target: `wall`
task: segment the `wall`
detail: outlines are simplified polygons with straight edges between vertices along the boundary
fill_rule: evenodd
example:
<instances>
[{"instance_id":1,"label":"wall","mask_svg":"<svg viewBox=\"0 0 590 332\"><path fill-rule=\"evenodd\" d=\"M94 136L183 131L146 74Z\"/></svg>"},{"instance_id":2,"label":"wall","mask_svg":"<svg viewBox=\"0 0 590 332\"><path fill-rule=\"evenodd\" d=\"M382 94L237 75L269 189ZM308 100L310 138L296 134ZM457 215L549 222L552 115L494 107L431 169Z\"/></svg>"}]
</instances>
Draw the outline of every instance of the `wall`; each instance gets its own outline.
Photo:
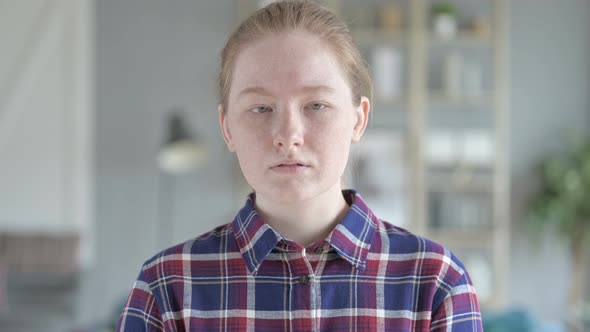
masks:
<instances>
[{"instance_id":1,"label":"wall","mask_svg":"<svg viewBox=\"0 0 590 332\"><path fill-rule=\"evenodd\" d=\"M158 236L158 222L173 224L173 241L181 241L200 234L216 225L228 222L233 210L231 203L231 156L225 149L217 127L216 100L214 86L218 52L232 25L234 5L232 1L203 1L181 0L174 1L140 0L101 0L96 2L96 170L96 265L87 271L81 293L81 319L101 319L110 313L130 289L139 271L142 262L154 254L168 235ZM186 109L191 128L209 145L209 162L198 173L177 178L163 177L156 167L157 152L164 139L164 119L166 111L176 106ZM175 204L170 208L174 213L160 221L159 209L167 204ZM165 196L159 194L159 185L172 183L177 185Z\"/></svg>"},{"instance_id":2,"label":"wall","mask_svg":"<svg viewBox=\"0 0 590 332\"><path fill-rule=\"evenodd\" d=\"M157 237L158 207L172 202L173 239L180 241L228 221L234 210L228 203L237 200L231 187L231 156L224 150L216 123L214 84L218 50L233 25L234 1L209 1L101 0L96 2L97 141L96 146L96 206L97 254L95 267L89 271L82 293L82 318L101 318L108 314L122 295L127 293L143 261L155 252L161 237ZM539 247L530 242L521 220L526 196L531 189L531 168L538 158L559 148L558 138L563 130L571 128L586 129L589 122L590 48L588 34L590 30L590 3L584 0L557 1L551 0L520 0L512 2L511 30L512 34L512 171L514 235L512 241L512 304L530 306L538 316L554 319L564 316L568 263L564 260L565 248L552 235ZM163 115L170 107L183 106L191 115L191 125L211 146L210 162L198 174L163 180L177 184L171 192L177 199L169 200L158 195L158 183L163 183L155 164L155 156L163 138Z\"/></svg>"},{"instance_id":3,"label":"wall","mask_svg":"<svg viewBox=\"0 0 590 332\"><path fill-rule=\"evenodd\" d=\"M588 133L590 120L590 2L583 0L558 1L548 0L512 0L511 40L512 58L512 99L511 136L513 227L511 276L512 284L511 290L512 296L511 303L534 308L536 314L545 319L556 319L567 315L567 285L569 281L568 271L567 248L554 234L546 233L540 242L531 241L524 220L526 199L534 187L535 180L530 172L540 158L560 149L566 134L576 131Z\"/></svg>"},{"instance_id":4,"label":"wall","mask_svg":"<svg viewBox=\"0 0 590 332\"><path fill-rule=\"evenodd\" d=\"M92 37L93 18L91 0L29 0L31 1L0 1L0 38L2 45L0 56L0 224L1 287L0 296L0 331L63 331L63 325L75 316L75 296L77 289L75 269L81 264L85 267L92 266L93 189L93 106L92 48L94 41ZM81 251L75 250L79 234L82 239Z\"/></svg>"},{"instance_id":5,"label":"wall","mask_svg":"<svg viewBox=\"0 0 590 332\"><path fill-rule=\"evenodd\" d=\"M69 0L47 1L32 0L10 4L0 2L0 39L2 43L2 53L0 59L0 165L0 231L38 232L83 231L91 224L91 193L92 145L91 119L92 113L91 41L89 37L92 24L88 0L78 1Z\"/></svg>"}]
</instances>

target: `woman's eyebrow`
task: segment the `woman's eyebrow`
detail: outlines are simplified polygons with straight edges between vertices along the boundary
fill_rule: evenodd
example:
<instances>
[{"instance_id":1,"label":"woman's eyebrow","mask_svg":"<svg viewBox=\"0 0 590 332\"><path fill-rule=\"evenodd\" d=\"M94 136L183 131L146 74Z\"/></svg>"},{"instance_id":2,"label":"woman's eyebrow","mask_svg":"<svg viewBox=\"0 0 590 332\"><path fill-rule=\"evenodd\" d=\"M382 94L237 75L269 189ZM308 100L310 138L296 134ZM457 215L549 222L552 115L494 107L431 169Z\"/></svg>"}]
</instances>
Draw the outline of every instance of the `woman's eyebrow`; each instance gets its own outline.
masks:
<instances>
[{"instance_id":1,"label":"woman's eyebrow","mask_svg":"<svg viewBox=\"0 0 590 332\"><path fill-rule=\"evenodd\" d=\"M259 86L252 86L244 89L239 93L237 97L238 99L246 95L253 94L265 96L272 96L271 92L264 88ZM332 93L337 90L327 85L313 85L311 86L305 86L300 89L304 93Z\"/></svg>"},{"instance_id":2,"label":"woman's eyebrow","mask_svg":"<svg viewBox=\"0 0 590 332\"><path fill-rule=\"evenodd\" d=\"M306 86L301 89L306 93L314 93L325 92L332 93L336 91L337 90L329 86L323 85L317 85L315 86Z\"/></svg>"},{"instance_id":3,"label":"woman's eyebrow","mask_svg":"<svg viewBox=\"0 0 590 332\"><path fill-rule=\"evenodd\" d=\"M238 94L237 98L239 99L239 98L249 94L254 94L266 96L270 96L272 95L269 91L262 87L256 86L251 86L253 87L248 87L244 89Z\"/></svg>"}]
</instances>

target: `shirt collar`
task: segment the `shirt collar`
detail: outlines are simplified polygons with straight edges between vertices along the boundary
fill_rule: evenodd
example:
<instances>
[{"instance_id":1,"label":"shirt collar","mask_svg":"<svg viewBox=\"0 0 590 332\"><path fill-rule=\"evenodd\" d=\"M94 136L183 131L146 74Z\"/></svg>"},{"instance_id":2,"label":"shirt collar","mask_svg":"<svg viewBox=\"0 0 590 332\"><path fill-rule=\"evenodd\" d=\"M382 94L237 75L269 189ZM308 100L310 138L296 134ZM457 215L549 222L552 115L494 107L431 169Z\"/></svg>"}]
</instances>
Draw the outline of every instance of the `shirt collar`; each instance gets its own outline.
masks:
<instances>
[{"instance_id":1,"label":"shirt collar","mask_svg":"<svg viewBox=\"0 0 590 332\"><path fill-rule=\"evenodd\" d=\"M348 202L352 202L349 209L341 221L330 234L326 240L338 253L342 258L346 260L356 268L364 271L366 267L367 256L374 238L375 232L378 226L378 219L368 207L359 194L353 190L344 190L343 194L347 199Z\"/></svg>"},{"instance_id":2,"label":"shirt collar","mask_svg":"<svg viewBox=\"0 0 590 332\"><path fill-rule=\"evenodd\" d=\"M356 268L362 270L366 268L367 257L377 226L377 218L368 207L359 194L352 190L344 190L343 194L349 203L352 202L349 209L341 221L330 234L326 240L336 251L340 256ZM255 275L260 265L283 238L266 223L262 217L255 209L255 194L251 193L244 206L238 213L234 219L231 226L242 256L250 272Z\"/></svg>"},{"instance_id":3,"label":"shirt collar","mask_svg":"<svg viewBox=\"0 0 590 332\"><path fill-rule=\"evenodd\" d=\"M251 274L256 274L260 265L272 250L282 238L282 237L269 226L255 209L255 194L251 192L243 208L238 212L231 225L235 237L242 256Z\"/></svg>"}]
</instances>

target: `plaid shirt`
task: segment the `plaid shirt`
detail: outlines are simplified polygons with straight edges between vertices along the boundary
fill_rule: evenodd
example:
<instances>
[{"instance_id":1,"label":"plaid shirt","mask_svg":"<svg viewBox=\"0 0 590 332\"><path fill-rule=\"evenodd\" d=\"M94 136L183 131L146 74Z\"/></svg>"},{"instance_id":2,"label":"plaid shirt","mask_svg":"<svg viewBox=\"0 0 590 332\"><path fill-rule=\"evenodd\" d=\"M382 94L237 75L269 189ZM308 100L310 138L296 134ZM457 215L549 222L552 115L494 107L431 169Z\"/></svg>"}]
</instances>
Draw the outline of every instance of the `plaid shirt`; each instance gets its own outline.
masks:
<instances>
[{"instance_id":1,"label":"plaid shirt","mask_svg":"<svg viewBox=\"0 0 590 332\"><path fill-rule=\"evenodd\" d=\"M476 294L465 268L449 250L438 244L378 219L355 191L343 191L351 207L341 222L326 239L305 248L282 237L266 223L254 208L255 195L251 195L232 223L217 228L199 237L168 249L150 259L144 264L125 305L117 331L378 331L482 331L481 319Z\"/></svg>"}]
</instances>

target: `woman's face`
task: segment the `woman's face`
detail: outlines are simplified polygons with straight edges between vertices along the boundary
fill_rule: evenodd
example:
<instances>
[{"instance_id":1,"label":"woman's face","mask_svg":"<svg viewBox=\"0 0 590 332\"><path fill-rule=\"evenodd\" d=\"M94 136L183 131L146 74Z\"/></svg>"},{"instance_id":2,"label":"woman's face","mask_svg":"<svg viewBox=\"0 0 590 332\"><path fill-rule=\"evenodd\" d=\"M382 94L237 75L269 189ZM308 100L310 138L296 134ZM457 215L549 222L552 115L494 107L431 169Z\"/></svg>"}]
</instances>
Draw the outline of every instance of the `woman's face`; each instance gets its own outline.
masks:
<instances>
[{"instance_id":1,"label":"woman's face","mask_svg":"<svg viewBox=\"0 0 590 332\"><path fill-rule=\"evenodd\" d=\"M351 143L359 140L366 126L370 104L364 96L359 106L353 105L351 92L340 66L330 49L315 36L301 32L291 32L266 37L245 47L236 58L231 86L227 104L229 109L219 113L224 138L230 151L236 152L243 174L256 193L258 199L267 199L285 203L301 201L315 198L331 191L340 191L340 180L347 162Z\"/></svg>"}]
</instances>

